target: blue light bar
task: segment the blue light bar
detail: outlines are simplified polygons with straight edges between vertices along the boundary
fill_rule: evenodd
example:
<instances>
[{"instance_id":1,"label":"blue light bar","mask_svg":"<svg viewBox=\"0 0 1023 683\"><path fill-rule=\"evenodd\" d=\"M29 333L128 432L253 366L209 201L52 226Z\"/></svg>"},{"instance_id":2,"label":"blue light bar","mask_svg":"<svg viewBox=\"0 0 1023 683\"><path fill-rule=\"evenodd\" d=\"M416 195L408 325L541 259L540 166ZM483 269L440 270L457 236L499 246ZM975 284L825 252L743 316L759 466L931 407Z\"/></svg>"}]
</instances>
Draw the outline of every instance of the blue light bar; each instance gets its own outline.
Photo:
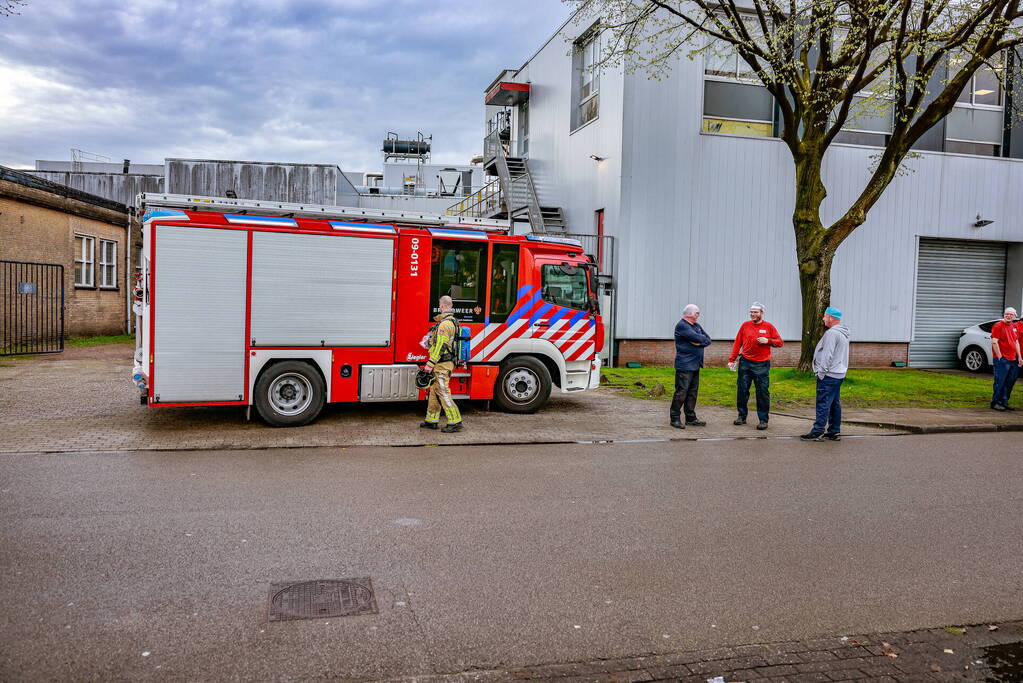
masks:
<instances>
[{"instance_id":1,"label":"blue light bar","mask_svg":"<svg viewBox=\"0 0 1023 683\"><path fill-rule=\"evenodd\" d=\"M298 227L297 221L291 218L281 217L257 216L252 216L241 214L225 214L224 217L230 223L283 226L286 227Z\"/></svg>"}]
</instances>

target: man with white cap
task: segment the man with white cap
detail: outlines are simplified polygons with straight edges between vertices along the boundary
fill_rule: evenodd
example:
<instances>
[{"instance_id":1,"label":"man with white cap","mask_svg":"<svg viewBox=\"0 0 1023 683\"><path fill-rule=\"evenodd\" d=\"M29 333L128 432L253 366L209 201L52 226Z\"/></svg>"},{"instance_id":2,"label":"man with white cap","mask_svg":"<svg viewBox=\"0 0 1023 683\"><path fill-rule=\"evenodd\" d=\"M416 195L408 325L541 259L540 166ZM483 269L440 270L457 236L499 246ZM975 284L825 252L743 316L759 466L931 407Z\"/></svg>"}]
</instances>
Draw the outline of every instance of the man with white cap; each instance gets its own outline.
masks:
<instances>
[{"instance_id":1,"label":"man with white cap","mask_svg":"<svg viewBox=\"0 0 1023 683\"><path fill-rule=\"evenodd\" d=\"M801 435L800 439L809 441L840 440L841 411L840 398L840 389L848 368L849 350L849 329L841 322L842 312L836 308L830 306L824 311L823 322L827 329L815 349L813 361L813 372L817 376L816 393L816 419L810 432Z\"/></svg>"},{"instance_id":2,"label":"man with white cap","mask_svg":"<svg viewBox=\"0 0 1023 683\"><path fill-rule=\"evenodd\" d=\"M729 370L737 371L737 408L738 416L732 424L745 425L748 412L749 391L751 383L755 386L758 421L757 430L763 430L768 428L770 405L770 396L769 387L770 381L771 351L772 347L783 347L783 342L775 327L764 319L764 305L755 301L749 308L749 320L744 322L740 327L734 342L728 361Z\"/></svg>"},{"instance_id":3,"label":"man with white cap","mask_svg":"<svg viewBox=\"0 0 1023 683\"><path fill-rule=\"evenodd\" d=\"M1003 319L994 324L991 332L994 376L992 400L990 406L993 409L1001 411L1016 410L1008 405L1013 385L1018 377L1023 360L1021 353L1018 326L1014 323L1017 313L1013 307L1006 307L1003 313Z\"/></svg>"}]
</instances>

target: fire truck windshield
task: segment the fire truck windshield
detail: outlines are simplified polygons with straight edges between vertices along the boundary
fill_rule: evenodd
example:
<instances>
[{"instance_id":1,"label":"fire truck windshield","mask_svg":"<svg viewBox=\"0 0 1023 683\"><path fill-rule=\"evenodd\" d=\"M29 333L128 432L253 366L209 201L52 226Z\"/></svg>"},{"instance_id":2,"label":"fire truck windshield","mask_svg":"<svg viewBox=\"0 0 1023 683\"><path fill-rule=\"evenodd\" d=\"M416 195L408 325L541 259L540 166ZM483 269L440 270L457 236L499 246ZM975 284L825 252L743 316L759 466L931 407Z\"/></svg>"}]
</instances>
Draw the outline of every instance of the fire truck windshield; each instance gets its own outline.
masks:
<instances>
[{"instance_id":1,"label":"fire truck windshield","mask_svg":"<svg viewBox=\"0 0 1023 683\"><path fill-rule=\"evenodd\" d=\"M588 286L587 269L570 264L545 264L542 268L542 289L544 301L558 305L581 310L587 310L590 303L590 294Z\"/></svg>"}]
</instances>

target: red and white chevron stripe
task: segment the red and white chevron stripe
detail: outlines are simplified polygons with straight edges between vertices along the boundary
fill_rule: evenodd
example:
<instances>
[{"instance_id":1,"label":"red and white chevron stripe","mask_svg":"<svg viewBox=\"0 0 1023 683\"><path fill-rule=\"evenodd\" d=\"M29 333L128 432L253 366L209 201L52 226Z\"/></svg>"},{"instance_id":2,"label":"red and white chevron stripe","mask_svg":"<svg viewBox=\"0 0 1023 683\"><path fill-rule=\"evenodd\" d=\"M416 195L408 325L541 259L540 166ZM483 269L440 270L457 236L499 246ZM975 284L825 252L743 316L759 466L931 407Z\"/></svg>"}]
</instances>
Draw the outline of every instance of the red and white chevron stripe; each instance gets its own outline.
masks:
<instances>
[{"instance_id":1,"label":"red and white chevron stripe","mask_svg":"<svg viewBox=\"0 0 1023 683\"><path fill-rule=\"evenodd\" d=\"M548 303L538 299L528 310L522 311L516 309L511 317L517 318L509 325L505 323L489 323L471 339L471 362L485 362L494 358L510 340L532 338L544 339L551 342L563 355L566 361L592 359L595 350L593 340L596 328L592 319L585 316L570 326L570 315L566 315L546 329L536 329L528 324L530 317ZM529 302L534 290L530 289L520 298L521 302ZM549 310L549 316L555 315L559 309Z\"/></svg>"}]
</instances>

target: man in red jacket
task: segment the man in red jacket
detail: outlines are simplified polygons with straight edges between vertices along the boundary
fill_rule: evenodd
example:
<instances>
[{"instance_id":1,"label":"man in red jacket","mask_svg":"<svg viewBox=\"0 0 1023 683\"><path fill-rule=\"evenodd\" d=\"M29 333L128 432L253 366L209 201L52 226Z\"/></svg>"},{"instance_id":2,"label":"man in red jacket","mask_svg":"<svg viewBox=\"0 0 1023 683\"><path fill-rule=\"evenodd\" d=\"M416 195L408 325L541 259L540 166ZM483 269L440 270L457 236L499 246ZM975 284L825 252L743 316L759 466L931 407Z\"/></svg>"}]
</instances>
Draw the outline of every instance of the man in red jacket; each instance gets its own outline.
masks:
<instances>
[{"instance_id":1,"label":"man in red jacket","mask_svg":"<svg viewBox=\"0 0 1023 683\"><path fill-rule=\"evenodd\" d=\"M763 319L764 307L758 302L754 302L749 309L750 320L743 323L740 327L730 355L728 365L729 369L738 371L737 382L737 404L738 416L732 424L745 425L748 412L749 391L751 382L755 387L756 397L756 406L759 422L756 429L763 430L768 428L770 404L769 379L771 347L783 347L783 341L774 326Z\"/></svg>"},{"instance_id":2,"label":"man in red jacket","mask_svg":"<svg viewBox=\"0 0 1023 683\"><path fill-rule=\"evenodd\" d=\"M1023 365L1023 356L1020 352L1020 342L1018 328L1015 322L1017 311L1012 307L1007 307L1004 311L1002 320L994 324L991 332L993 363L993 376L994 382L991 408L999 411L1016 410L1008 404L1013 386Z\"/></svg>"}]
</instances>

